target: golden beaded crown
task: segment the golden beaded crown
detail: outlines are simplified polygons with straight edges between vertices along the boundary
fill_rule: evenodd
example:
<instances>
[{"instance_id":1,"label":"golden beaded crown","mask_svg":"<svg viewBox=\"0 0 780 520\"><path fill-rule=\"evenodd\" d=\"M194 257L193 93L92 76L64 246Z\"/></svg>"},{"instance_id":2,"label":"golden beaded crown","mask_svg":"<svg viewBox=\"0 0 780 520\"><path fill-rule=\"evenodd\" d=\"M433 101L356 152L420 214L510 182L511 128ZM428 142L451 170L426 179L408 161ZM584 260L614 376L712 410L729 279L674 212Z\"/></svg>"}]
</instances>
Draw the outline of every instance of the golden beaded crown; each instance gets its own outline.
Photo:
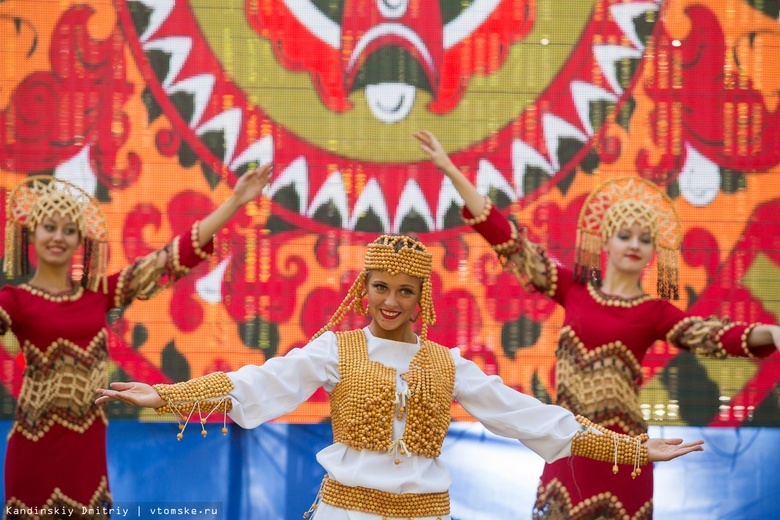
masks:
<instances>
[{"instance_id":1,"label":"golden beaded crown","mask_svg":"<svg viewBox=\"0 0 780 520\"><path fill-rule=\"evenodd\" d=\"M387 235L382 235L373 242L367 245L364 264L364 270L381 270L386 271L393 275L402 272L415 277L425 279L430 277L432 266L432 256L422 243L410 237L401 235L397 236Z\"/></svg>"},{"instance_id":2,"label":"golden beaded crown","mask_svg":"<svg viewBox=\"0 0 780 520\"><path fill-rule=\"evenodd\" d=\"M47 175L28 176L12 190L8 197L6 209L6 229L5 252L3 270L11 278L23 272L27 265L27 233L31 233L46 218L58 214L71 219L77 226L85 247L84 272L89 287L95 290L99 280L105 273L108 232L106 220L97 200L82 189L70 182Z\"/></svg>"},{"instance_id":3,"label":"golden beaded crown","mask_svg":"<svg viewBox=\"0 0 780 520\"><path fill-rule=\"evenodd\" d=\"M603 244L619 229L637 224L650 229L658 255L658 293L665 298L677 298L677 285L678 267L677 252L680 246L682 236L679 218L671 200L658 186L644 179L632 177L624 177L607 181L595 189L587 198L580 213L577 231L575 273L582 281L592 280L600 281L600 255Z\"/></svg>"}]
</instances>

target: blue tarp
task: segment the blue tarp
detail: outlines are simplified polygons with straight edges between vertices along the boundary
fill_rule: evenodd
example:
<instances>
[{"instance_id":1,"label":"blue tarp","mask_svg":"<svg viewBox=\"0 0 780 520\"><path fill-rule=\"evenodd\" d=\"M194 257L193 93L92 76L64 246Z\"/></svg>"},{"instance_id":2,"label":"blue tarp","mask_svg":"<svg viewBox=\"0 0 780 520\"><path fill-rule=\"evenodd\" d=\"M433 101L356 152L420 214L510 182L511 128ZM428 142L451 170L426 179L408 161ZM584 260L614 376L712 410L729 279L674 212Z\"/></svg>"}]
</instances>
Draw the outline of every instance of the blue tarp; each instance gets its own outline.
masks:
<instances>
[{"instance_id":1,"label":"blue tarp","mask_svg":"<svg viewBox=\"0 0 780 520\"><path fill-rule=\"evenodd\" d=\"M301 425L267 424L250 431L231 424L227 437L219 434L220 424L208 424L209 436L200 436L197 423L189 426L183 440L177 443L175 423L144 423L115 420L109 426L109 478L116 506L128 511L112 518L243 519L300 519L314 500L323 472L316 462L314 454L332 441L330 424ZM780 518L780 428L706 428L652 427L650 436L705 438L707 451L655 466L655 519L730 519ZM453 473L453 518L460 520L529 519L543 461L519 443L492 435L476 423L457 423L452 426L441 455ZM3 440L10 426L10 421L0 422Z\"/></svg>"}]
</instances>

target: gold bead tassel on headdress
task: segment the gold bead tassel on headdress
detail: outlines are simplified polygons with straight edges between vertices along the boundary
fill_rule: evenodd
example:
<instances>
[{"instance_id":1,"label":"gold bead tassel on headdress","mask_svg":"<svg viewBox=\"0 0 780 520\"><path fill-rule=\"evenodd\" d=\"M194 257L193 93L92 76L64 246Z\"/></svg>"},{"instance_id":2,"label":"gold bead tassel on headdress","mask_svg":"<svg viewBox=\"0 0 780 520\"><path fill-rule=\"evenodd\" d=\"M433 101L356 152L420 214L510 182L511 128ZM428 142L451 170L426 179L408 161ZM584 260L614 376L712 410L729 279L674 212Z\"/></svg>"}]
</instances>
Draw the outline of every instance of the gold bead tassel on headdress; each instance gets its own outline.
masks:
<instances>
[{"instance_id":1,"label":"gold bead tassel on headdress","mask_svg":"<svg viewBox=\"0 0 780 520\"><path fill-rule=\"evenodd\" d=\"M366 275L373 270L386 271L392 275L403 273L420 278L422 282L421 296L419 302L422 327L420 336L423 341L427 338L427 327L435 323L435 313L432 298L432 289L430 277L432 268L432 256L421 242L411 237L400 235L382 235L373 242L367 245L363 269L353 283L344 299L329 321L312 339L316 338L339 323L349 307L357 314L366 315L361 302L365 292Z\"/></svg>"},{"instance_id":2,"label":"gold bead tassel on headdress","mask_svg":"<svg viewBox=\"0 0 780 520\"><path fill-rule=\"evenodd\" d=\"M29 236L43 220L56 214L70 218L76 225L84 245L84 268L83 277L86 287L94 291L98 288L102 280L105 287L105 273L107 261L107 223L98 202L81 188L67 181L44 175L30 176L16 186L9 195L6 210L5 246L3 268L5 274L10 278L20 275L26 275L29 264L28 255Z\"/></svg>"}]
</instances>

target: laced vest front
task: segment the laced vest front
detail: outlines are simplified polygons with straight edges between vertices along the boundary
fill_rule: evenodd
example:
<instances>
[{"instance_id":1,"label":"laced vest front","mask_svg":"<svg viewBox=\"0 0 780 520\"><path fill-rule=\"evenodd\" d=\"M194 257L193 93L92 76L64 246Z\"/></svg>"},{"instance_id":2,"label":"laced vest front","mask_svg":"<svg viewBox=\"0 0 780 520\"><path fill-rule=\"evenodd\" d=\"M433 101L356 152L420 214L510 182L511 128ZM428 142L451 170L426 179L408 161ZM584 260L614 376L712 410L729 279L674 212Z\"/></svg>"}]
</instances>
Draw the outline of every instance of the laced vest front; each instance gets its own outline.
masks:
<instances>
[{"instance_id":1,"label":"laced vest front","mask_svg":"<svg viewBox=\"0 0 780 520\"><path fill-rule=\"evenodd\" d=\"M340 376L341 380L330 394L332 424L335 442L339 442L358 450L367 449L377 451L389 450L393 442L393 419L398 401L396 390L396 370L369 359L365 333L361 329L345 332L337 332ZM450 422L450 411L454 387L455 367L448 348L426 340L410 362L408 371L400 376L407 382L409 393L405 408L401 399L397 413L407 415L403 442L409 453L430 458L438 457Z\"/></svg>"}]
</instances>

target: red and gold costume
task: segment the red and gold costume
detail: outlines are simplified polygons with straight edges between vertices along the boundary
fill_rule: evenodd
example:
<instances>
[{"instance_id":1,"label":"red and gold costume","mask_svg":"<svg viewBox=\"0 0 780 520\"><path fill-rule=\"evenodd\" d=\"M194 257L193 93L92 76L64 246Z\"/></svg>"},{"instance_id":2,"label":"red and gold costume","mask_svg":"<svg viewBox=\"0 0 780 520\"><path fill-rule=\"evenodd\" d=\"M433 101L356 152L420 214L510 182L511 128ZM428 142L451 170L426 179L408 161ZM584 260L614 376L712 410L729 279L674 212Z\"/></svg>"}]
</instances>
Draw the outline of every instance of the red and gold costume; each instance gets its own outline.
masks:
<instances>
[{"instance_id":1,"label":"red and gold costume","mask_svg":"<svg viewBox=\"0 0 780 520\"><path fill-rule=\"evenodd\" d=\"M5 456L5 518L107 518L103 508L111 508L111 498L107 477L106 446L107 417L103 406L95 405L95 389L107 385L107 332L106 313L113 308L128 306L133 300L150 297L186 273L210 253L213 247L211 241L202 249L198 247L198 226L196 222L190 234L177 237L167 246L135 262L118 273L105 278L99 270L91 272L99 283L90 289L86 276L70 293L53 295L29 285L5 286L0 289L0 334L11 331L17 338L26 362L26 368ZM84 508L93 509L94 513L83 514Z\"/></svg>"},{"instance_id":2,"label":"red and gold costume","mask_svg":"<svg viewBox=\"0 0 780 520\"><path fill-rule=\"evenodd\" d=\"M629 435L645 434L648 428L639 407L639 390L643 380L641 365L647 350L658 340L711 357L742 356L766 357L776 350L773 345L748 349L747 338L755 324L731 323L726 319L691 317L665 299L644 295L630 299L608 296L600 291L599 255L603 242L622 226L637 222L651 230L659 257L659 293L668 297L677 293L676 250L679 246L679 224L669 201L653 185L638 179L618 179L595 191L585 203L578 228L577 263L574 270L561 266L546 256L544 248L525 239L525 231L499 213L488 201L482 214L475 217L464 207L464 220L490 242L508 269L515 271L529 289L541 291L566 309L557 349L556 384L557 404L610 430ZM616 518L636 520L652 517L652 466L643 467L634 481L614 477L613 464L582 457L568 457L545 464L533 518L559 519Z\"/></svg>"}]
</instances>

